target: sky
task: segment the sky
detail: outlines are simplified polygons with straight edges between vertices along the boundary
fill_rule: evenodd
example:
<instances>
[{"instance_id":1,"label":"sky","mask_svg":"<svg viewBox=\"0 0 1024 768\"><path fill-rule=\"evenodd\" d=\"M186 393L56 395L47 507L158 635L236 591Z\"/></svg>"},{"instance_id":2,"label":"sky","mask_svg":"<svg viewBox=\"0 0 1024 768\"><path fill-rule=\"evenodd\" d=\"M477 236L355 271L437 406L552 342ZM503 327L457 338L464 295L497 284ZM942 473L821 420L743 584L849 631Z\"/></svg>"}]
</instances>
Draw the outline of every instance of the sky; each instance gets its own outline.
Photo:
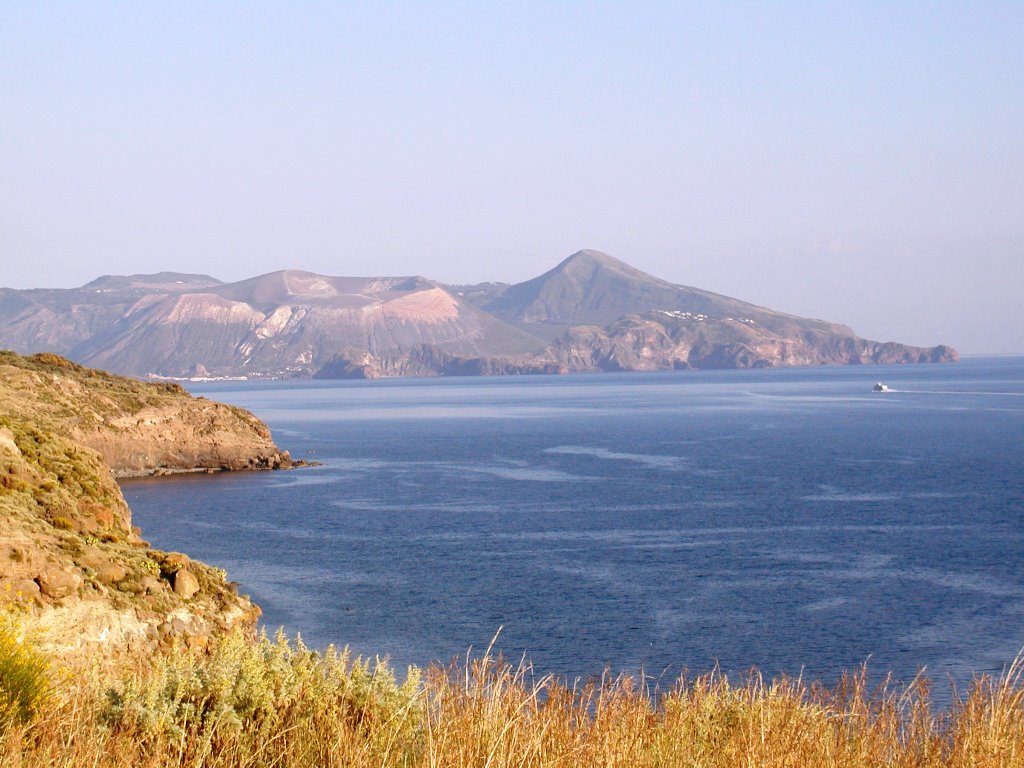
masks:
<instances>
[{"instance_id":1,"label":"sky","mask_svg":"<svg viewBox=\"0 0 1024 768\"><path fill-rule=\"evenodd\" d=\"M947 342L967 354L1024 352L1024 2L977 2L389 2L6 2L0 11L0 287L76 287L100 275L172 271L206 273L228 282L288 267L333 275L422 275L445 282L520 281L538 275L581 248L599 249L659 277L796 314L843 322L867 338L929 345Z\"/></svg>"}]
</instances>

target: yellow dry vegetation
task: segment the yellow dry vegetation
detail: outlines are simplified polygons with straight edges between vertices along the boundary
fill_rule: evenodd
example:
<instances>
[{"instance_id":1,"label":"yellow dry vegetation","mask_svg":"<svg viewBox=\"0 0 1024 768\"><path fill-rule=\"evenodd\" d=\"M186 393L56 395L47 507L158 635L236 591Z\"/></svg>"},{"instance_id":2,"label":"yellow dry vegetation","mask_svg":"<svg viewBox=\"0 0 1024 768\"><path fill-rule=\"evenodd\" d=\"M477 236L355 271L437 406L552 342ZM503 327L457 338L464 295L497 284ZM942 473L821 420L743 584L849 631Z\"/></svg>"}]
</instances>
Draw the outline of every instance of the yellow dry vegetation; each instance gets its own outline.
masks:
<instances>
[{"instance_id":1,"label":"yellow dry vegetation","mask_svg":"<svg viewBox=\"0 0 1024 768\"><path fill-rule=\"evenodd\" d=\"M536 678L527 666L514 667L489 654L446 669L410 670L400 685L386 663L353 659L347 650L313 651L280 635L275 639L234 634L207 652L164 652L140 667L56 673L65 681L26 717L7 717L0 726L0 764L25 768L60 766L204 766L230 768L257 766L400 766L435 768L550 766L678 766L688 768L933 768L1016 768L1024 764L1024 692L1020 662L998 679L982 677L941 712L931 705L928 684L921 678L906 688L868 688L863 670L830 688L785 678L768 681L753 673L737 684L716 672L658 690L632 677L618 676L570 686L551 677Z\"/></svg>"}]
</instances>

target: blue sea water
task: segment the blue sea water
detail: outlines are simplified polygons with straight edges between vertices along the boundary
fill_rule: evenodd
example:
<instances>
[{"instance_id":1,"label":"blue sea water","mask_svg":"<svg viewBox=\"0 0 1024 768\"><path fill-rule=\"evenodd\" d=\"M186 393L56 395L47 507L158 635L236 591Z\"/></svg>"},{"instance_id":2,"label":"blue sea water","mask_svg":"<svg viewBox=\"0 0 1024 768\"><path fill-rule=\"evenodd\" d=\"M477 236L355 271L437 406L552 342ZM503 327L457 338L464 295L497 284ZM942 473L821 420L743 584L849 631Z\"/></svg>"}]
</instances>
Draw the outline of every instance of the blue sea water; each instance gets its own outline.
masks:
<instances>
[{"instance_id":1,"label":"blue sea water","mask_svg":"<svg viewBox=\"0 0 1024 768\"><path fill-rule=\"evenodd\" d=\"M364 655L388 655L397 666L448 660L485 647L501 626L497 647L515 661L525 655L539 672L586 678L609 668L673 679L684 670L785 672L828 681L863 664L907 681L924 665L933 678L964 681L977 672L1000 672L1024 645L1024 358L975 358L957 365L868 367L512 378L466 378L361 382L266 382L190 385L194 392L247 407L270 424L279 445L324 465L290 472L166 478L123 483L137 523L152 543L223 567L262 608L266 625L300 632L309 645L346 644ZM872 393L876 379L895 391Z\"/></svg>"}]
</instances>

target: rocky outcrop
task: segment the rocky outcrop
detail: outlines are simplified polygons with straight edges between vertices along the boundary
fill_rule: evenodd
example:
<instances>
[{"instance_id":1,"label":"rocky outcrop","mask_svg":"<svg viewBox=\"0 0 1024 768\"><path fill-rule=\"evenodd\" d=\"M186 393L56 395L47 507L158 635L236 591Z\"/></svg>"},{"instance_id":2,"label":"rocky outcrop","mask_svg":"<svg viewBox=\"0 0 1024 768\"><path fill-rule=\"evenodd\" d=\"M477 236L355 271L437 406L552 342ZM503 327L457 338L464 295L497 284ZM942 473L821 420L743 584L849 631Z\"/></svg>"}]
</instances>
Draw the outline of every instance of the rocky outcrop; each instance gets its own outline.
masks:
<instances>
[{"instance_id":1,"label":"rocky outcrop","mask_svg":"<svg viewBox=\"0 0 1024 768\"><path fill-rule=\"evenodd\" d=\"M0 448L0 602L21 606L40 645L62 655L120 653L127 649L144 652L177 638L191 645L204 644L234 626L252 626L260 612L246 597L241 597L220 570L150 548L131 525L130 512L111 473L97 453L53 432L3 416L3 431L9 439Z\"/></svg>"},{"instance_id":2,"label":"rocky outcrop","mask_svg":"<svg viewBox=\"0 0 1024 768\"><path fill-rule=\"evenodd\" d=\"M295 466L288 453L277 448L266 426L246 410L192 396L176 383L145 383L86 368L49 353L25 358L9 352L0 352L0 373L5 412L38 425L59 426L60 431L79 445L96 450L117 477L124 477L192 471L277 469Z\"/></svg>"},{"instance_id":3,"label":"rocky outcrop","mask_svg":"<svg viewBox=\"0 0 1024 768\"><path fill-rule=\"evenodd\" d=\"M82 368L50 354L26 358L0 352L0 604L21 606L40 644L60 654L121 652L127 648L143 651L177 639L193 647L201 647L233 626L252 626L260 612L220 570L191 560L186 555L153 550L135 528L108 459L123 473L195 469L197 464L228 468L270 468L289 464L288 456L275 447L266 426L244 411L194 398L177 386L145 384ZM194 441L188 449L175 448L175 439Z\"/></svg>"}]
</instances>

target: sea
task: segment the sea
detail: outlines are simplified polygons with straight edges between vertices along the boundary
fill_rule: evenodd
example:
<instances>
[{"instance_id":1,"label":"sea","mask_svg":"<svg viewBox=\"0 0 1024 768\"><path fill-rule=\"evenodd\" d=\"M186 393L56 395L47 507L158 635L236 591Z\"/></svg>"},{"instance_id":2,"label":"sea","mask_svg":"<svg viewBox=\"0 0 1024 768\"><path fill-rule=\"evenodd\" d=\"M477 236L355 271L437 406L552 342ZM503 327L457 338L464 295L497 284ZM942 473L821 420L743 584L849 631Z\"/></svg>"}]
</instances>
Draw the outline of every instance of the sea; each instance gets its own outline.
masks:
<instances>
[{"instance_id":1,"label":"sea","mask_svg":"<svg viewBox=\"0 0 1024 768\"><path fill-rule=\"evenodd\" d=\"M684 673L741 675L752 669L834 683L844 671L868 670L869 679L908 682L923 669L935 682L965 684L976 674L1000 674L1024 647L1024 357L968 358L958 364L546 376L327 381L216 382L188 384L193 393L245 407L268 423L279 446L321 466L279 472L218 474L126 481L122 487L145 538L161 549L179 551L224 569L263 609L262 622L271 633L281 626L313 647L346 646L366 657L387 657L397 670L482 655L491 644L511 662L573 680L627 672L670 683ZM891 391L872 392L876 380Z\"/></svg>"}]
</instances>

